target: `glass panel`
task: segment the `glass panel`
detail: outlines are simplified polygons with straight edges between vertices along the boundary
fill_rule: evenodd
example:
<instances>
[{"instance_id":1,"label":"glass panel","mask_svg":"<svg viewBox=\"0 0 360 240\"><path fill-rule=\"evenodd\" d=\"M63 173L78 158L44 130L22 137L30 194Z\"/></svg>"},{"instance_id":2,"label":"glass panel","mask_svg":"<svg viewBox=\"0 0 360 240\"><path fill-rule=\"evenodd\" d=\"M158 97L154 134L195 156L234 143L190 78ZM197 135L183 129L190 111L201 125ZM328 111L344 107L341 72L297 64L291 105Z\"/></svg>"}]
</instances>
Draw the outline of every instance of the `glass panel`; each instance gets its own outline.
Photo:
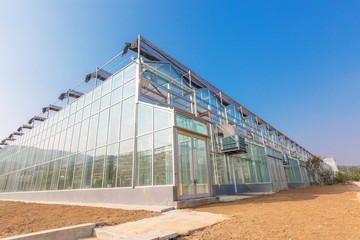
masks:
<instances>
[{"instance_id":1,"label":"glass panel","mask_svg":"<svg viewBox=\"0 0 360 240\"><path fill-rule=\"evenodd\" d=\"M77 106L77 110L79 110L84 106L84 102L85 98L83 96L81 97L77 100L78 102Z\"/></svg>"},{"instance_id":2,"label":"glass panel","mask_svg":"<svg viewBox=\"0 0 360 240\"><path fill-rule=\"evenodd\" d=\"M124 81L125 83L129 80L135 77L136 73L136 66L138 65L134 64L131 64L131 65L127 67L124 71Z\"/></svg>"},{"instance_id":3,"label":"glass panel","mask_svg":"<svg viewBox=\"0 0 360 240\"><path fill-rule=\"evenodd\" d=\"M112 105L117 103L121 101L122 99L122 87L119 88L115 90L111 93L111 103Z\"/></svg>"},{"instance_id":4,"label":"glass panel","mask_svg":"<svg viewBox=\"0 0 360 240\"><path fill-rule=\"evenodd\" d=\"M94 155L94 149L93 151L87 152L86 157L84 169L82 183L82 188L90 188L91 184L91 178L92 170Z\"/></svg>"},{"instance_id":5,"label":"glass panel","mask_svg":"<svg viewBox=\"0 0 360 240\"><path fill-rule=\"evenodd\" d=\"M98 114L93 116L90 119L90 123L88 136L87 147L88 150L93 149L95 147L97 132L98 120L99 116Z\"/></svg>"},{"instance_id":6,"label":"glass panel","mask_svg":"<svg viewBox=\"0 0 360 240\"><path fill-rule=\"evenodd\" d=\"M167 111L161 110L157 108L154 108L154 130L156 130L167 127L171 126L171 113Z\"/></svg>"},{"instance_id":7,"label":"glass panel","mask_svg":"<svg viewBox=\"0 0 360 240\"><path fill-rule=\"evenodd\" d=\"M65 180L67 164L68 162L68 157L64 158L62 160L59 176L58 185L57 189L60 190L64 189Z\"/></svg>"},{"instance_id":8,"label":"glass panel","mask_svg":"<svg viewBox=\"0 0 360 240\"><path fill-rule=\"evenodd\" d=\"M165 185L173 183L173 170L172 147L172 129L167 129L154 133L154 185Z\"/></svg>"},{"instance_id":9,"label":"glass panel","mask_svg":"<svg viewBox=\"0 0 360 240\"><path fill-rule=\"evenodd\" d=\"M115 187L116 179L116 170L118 153L119 147L119 143L114 143L116 144L109 145L107 148L106 159L106 163L104 181L104 188L108 188Z\"/></svg>"},{"instance_id":10,"label":"glass panel","mask_svg":"<svg viewBox=\"0 0 360 240\"><path fill-rule=\"evenodd\" d=\"M46 190L50 190L51 186L52 177L54 169L54 162L50 162L49 164L49 168L46 182Z\"/></svg>"},{"instance_id":11,"label":"glass panel","mask_svg":"<svg viewBox=\"0 0 360 240\"><path fill-rule=\"evenodd\" d=\"M178 114L176 116L176 122L177 126L187 129L192 130L192 119Z\"/></svg>"},{"instance_id":12,"label":"glass panel","mask_svg":"<svg viewBox=\"0 0 360 240\"><path fill-rule=\"evenodd\" d=\"M149 106L143 104L139 104L138 107L138 135L140 135L151 132L152 131L153 119L153 108Z\"/></svg>"},{"instance_id":13,"label":"glass panel","mask_svg":"<svg viewBox=\"0 0 360 240\"><path fill-rule=\"evenodd\" d=\"M123 71L120 72L113 76L113 80L112 89L114 89L120 86L123 82Z\"/></svg>"},{"instance_id":14,"label":"glass panel","mask_svg":"<svg viewBox=\"0 0 360 240\"><path fill-rule=\"evenodd\" d=\"M75 115L75 123L76 123L82 120L82 116L83 110L81 109L77 111Z\"/></svg>"},{"instance_id":15,"label":"glass panel","mask_svg":"<svg viewBox=\"0 0 360 240\"><path fill-rule=\"evenodd\" d=\"M195 193L194 190L194 184L193 169L192 162L191 137L186 135L178 134L178 150L179 172L179 189L180 195L192 195Z\"/></svg>"},{"instance_id":16,"label":"glass panel","mask_svg":"<svg viewBox=\"0 0 360 240\"><path fill-rule=\"evenodd\" d=\"M96 150L96 156L94 160L94 165L92 181L92 188L102 188L103 178L104 163L105 153L106 148L104 147L103 147Z\"/></svg>"},{"instance_id":17,"label":"glass panel","mask_svg":"<svg viewBox=\"0 0 360 240\"><path fill-rule=\"evenodd\" d=\"M72 187L74 171L74 167L76 155L73 155L69 157L68 165L67 170L66 176L65 189L71 189Z\"/></svg>"},{"instance_id":18,"label":"glass panel","mask_svg":"<svg viewBox=\"0 0 360 240\"><path fill-rule=\"evenodd\" d=\"M84 106L85 106L91 103L92 101L92 97L93 91L88 92L85 96Z\"/></svg>"},{"instance_id":19,"label":"glass panel","mask_svg":"<svg viewBox=\"0 0 360 240\"><path fill-rule=\"evenodd\" d=\"M194 157L196 164L195 163L196 173L196 178L197 182L196 187L196 193L199 194L209 193L208 180L208 171L207 166L206 149L205 140L194 138Z\"/></svg>"},{"instance_id":20,"label":"glass panel","mask_svg":"<svg viewBox=\"0 0 360 240\"><path fill-rule=\"evenodd\" d=\"M117 187L128 187L132 186L132 172L133 154L134 148L133 144L134 140L130 139L131 140L124 141L120 143L120 147L118 163Z\"/></svg>"},{"instance_id":21,"label":"glass panel","mask_svg":"<svg viewBox=\"0 0 360 240\"><path fill-rule=\"evenodd\" d=\"M105 80L103 84L102 85L102 96L103 96L110 92L111 88L111 83L112 83L110 78L106 80Z\"/></svg>"},{"instance_id":22,"label":"glass panel","mask_svg":"<svg viewBox=\"0 0 360 240\"><path fill-rule=\"evenodd\" d=\"M92 115L98 112L100 107L100 99L92 103L91 108L91 115Z\"/></svg>"},{"instance_id":23,"label":"glass panel","mask_svg":"<svg viewBox=\"0 0 360 240\"><path fill-rule=\"evenodd\" d=\"M71 144L71 154L73 154L77 152L77 151L79 140L80 131L81 127L81 123L79 123L75 125L74 128Z\"/></svg>"},{"instance_id":24,"label":"glass panel","mask_svg":"<svg viewBox=\"0 0 360 240\"><path fill-rule=\"evenodd\" d=\"M64 119L62 127L62 130L66 129L67 126L70 126L74 124L75 122L75 114L71 114L73 115L69 115L71 116L67 119ZM67 121L68 120L68 123Z\"/></svg>"},{"instance_id":25,"label":"glass panel","mask_svg":"<svg viewBox=\"0 0 360 240\"><path fill-rule=\"evenodd\" d=\"M55 161L54 169L53 172L52 177L50 190L57 190L59 177L60 168L61 160L63 159L59 159Z\"/></svg>"},{"instance_id":26,"label":"glass panel","mask_svg":"<svg viewBox=\"0 0 360 240\"><path fill-rule=\"evenodd\" d=\"M130 96L135 94L135 80L133 80L127 83L123 86L123 98L125 99Z\"/></svg>"},{"instance_id":27,"label":"glass panel","mask_svg":"<svg viewBox=\"0 0 360 240\"><path fill-rule=\"evenodd\" d=\"M77 157L76 161L74 177L73 184L73 189L77 189L81 187L81 182L83 170L83 167L85 156L82 152L81 154L78 154Z\"/></svg>"},{"instance_id":28,"label":"glass panel","mask_svg":"<svg viewBox=\"0 0 360 240\"><path fill-rule=\"evenodd\" d=\"M127 117L122 117L121 126L121 139L129 138L134 136L134 115L135 105L135 101L134 97L128 99L123 102L122 112L122 116L126 116Z\"/></svg>"},{"instance_id":29,"label":"glass panel","mask_svg":"<svg viewBox=\"0 0 360 240\"><path fill-rule=\"evenodd\" d=\"M73 127L71 127L65 132L67 132L66 135L64 149L64 156L66 156L70 154L71 142L72 135L73 129Z\"/></svg>"},{"instance_id":30,"label":"glass panel","mask_svg":"<svg viewBox=\"0 0 360 240\"><path fill-rule=\"evenodd\" d=\"M121 111L121 104L119 104L112 106L110 109L109 129L108 136L108 143L111 143L119 140L120 133L120 129Z\"/></svg>"},{"instance_id":31,"label":"glass panel","mask_svg":"<svg viewBox=\"0 0 360 240\"><path fill-rule=\"evenodd\" d=\"M152 185L152 148L153 150L152 141L152 134L145 135L145 136L137 138L137 154L136 175L136 185L139 186L145 186Z\"/></svg>"},{"instance_id":32,"label":"glass panel","mask_svg":"<svg viewBox=\"0 0 360 240\"><path fill-rule=\"evenodd\" d=\"M98 85L93 91L93 101L97 99L101 96L101 93L102 85Z\"/></svg>"},{"instance_id":33,"label":"glass panel","mask_svg":"<svg viewBox=\"0 0 360 240\"><path fill-rule=\"evenodd\" d=\"M98 133L97 137L97 141L96 146L102 146L106 144L107 140L108 121L109 120L109 109L106 110L100 113L99 122Z\"/></svg>"},{"instance_id":34,"label":"glass panel","mask_svg":"<svg viewBox=\"0 0 360 240\"><path fill-rule=\"evenodd\" d=\"M88 133L89 123L89 118L81 123L81 129L79 142L78 151L80 151L81 152L86 150L86 146Z\"/></svg>"},{"instance_id":35,"label":"glass panel","mask_svg":"<svg viewBox=\"0 0 360 240\"><path fill-rule=\"evenodd\" d=\"M100 111L104 110L104 109L109 107L110 105L110 94L107 95L101 98L101 104Z\"/></svg>"},{"instance_id":36,"label":"glass panel","mask_svg":"<svg viewBox=\"0 0 360 240\"><path fill-rule=\"evenodd\" d=\"M83 109L83 119L85 119L89 117L90 115L91 105L89 105Z\"/></svg>"}]
</instances>

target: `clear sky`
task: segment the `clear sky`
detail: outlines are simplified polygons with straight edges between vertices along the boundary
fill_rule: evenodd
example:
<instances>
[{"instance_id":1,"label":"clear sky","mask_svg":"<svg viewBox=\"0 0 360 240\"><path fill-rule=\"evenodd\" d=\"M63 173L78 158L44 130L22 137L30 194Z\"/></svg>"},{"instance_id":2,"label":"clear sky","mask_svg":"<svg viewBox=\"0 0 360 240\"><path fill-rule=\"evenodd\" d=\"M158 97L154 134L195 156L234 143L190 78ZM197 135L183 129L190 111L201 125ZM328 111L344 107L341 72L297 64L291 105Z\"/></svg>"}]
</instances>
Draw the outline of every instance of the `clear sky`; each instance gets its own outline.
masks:
<instances>
[{"instance_id":1,"label":"clear sky","mask_svg":"<svg viewBox=\"0 0 360 240\"><path fill-rule=\"evenodd\" d=\"M93 71L123 49L125 42L133 42L139 33L184 64L313 153L324 156L334 156L339 164L360 165L360 1L299 1L187 1L167 0L97 1L89 0L55 1L34 1L0 0L0 110L0 139L4 138L32 117L40 112L41 108L56 100L60 93L72 87L82 80L86 74Z\"/></svg>"}]
</instances>

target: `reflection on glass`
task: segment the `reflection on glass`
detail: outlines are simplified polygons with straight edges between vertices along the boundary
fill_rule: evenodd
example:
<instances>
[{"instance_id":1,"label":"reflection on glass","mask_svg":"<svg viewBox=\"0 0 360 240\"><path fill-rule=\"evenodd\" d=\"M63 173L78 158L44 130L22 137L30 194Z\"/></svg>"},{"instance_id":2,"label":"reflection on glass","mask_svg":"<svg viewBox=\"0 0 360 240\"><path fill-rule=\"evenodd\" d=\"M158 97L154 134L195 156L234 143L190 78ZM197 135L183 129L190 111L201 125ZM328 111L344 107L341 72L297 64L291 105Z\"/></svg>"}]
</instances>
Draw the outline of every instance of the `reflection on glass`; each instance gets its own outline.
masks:
<instances>
[{"instance_id":1,"label":"reflection on glass","mask_svg":"<svg viewBox=\"0 0 360 240\"><path fill-rule=\"evenodd\" d=\"M192 195L195 193L194 190L194 185L193 166L192 161L193 163L192 154L191 137L186 135L180 134L178 134L178 151L179 173L179 189L180 195Z\"/></svg>"},{"instance_id":2,"label":"reflection on glass","mask_svg":"<svg viewBox=\"0 0 360 240\"><path fill-rule=\"evenodd\" d=\"M150 134L137 138L137 154L136 175L136 185L139 186L145 186L152 185L152 134Z\"/></svg>"},{"instance_id":3,"label":"reflection on glass","mask_svg":"<svg viewBox=\"0 0 360 240\"><path fill-rule=\"evenodd\" d=\"M107 134L109 115L109 109L106 110L100 113L99 122L98 133L97 137L97 141L96 145L97 147L105 145L107 141Z\"/></svg>"},{"instance_id":4,"label":"reflection on glass","mask_svg":"<svg viewBox=\"0 0 360 240\"><path fill-rule=\"evenodd\" d=\"M94 149L93 151L87 152L86 156L84 169L82 183L82 188L90 188L91 186L91 178L92 170L94 155Z\"/></svg>"},{"instance_id":5,"label":"reflection on glass","mask_svg":"<svg viewBox=\"0 0 360 240\"><path fill-rule=\"evenodd\" d=\"M154 185L165 185L173 183L173 170L172 147L172 129L169 128L158 132L154 132Z\"/></svg>"},{"instance_id":6,"label":"reflection on glass","mask_svg":"<svg viewBox=\"0 0 360 240\"><path fill-rule=\"evenodd\" d=\"M153 108L149 106L143 104L139 104L138 107L138 133L136 134L140 135L151 132L152 131L153 121Z\"/></svg>"},{"instance_id":7,"label":"reflection on glass","mask_svg":"<svg viewBox=\"0 0 360 240\"><path fill-rule=\"evenodd\" d=\"M134 115L135 105L135 101L134 97L131 97L123 102L122 105L122 116L126 116L127 117L122 117L121 126L121 139L129 138L134 136Z\"/></svg>"},{"instance_id":8,"label":"reflection on glass","mask_svg":"<svg viewBox=\"0 0 360 240\"><path fill-rule=\"evenodd\" d=\"M114 143L116 144L109 145L107 148L105 163L104 183L104 187L107 188L115 187L116 179L116 174L117 160L119 147L119 143Z\"/></svg>"},{"instance_id":9,"label":"reflection on glass","mask_svg":"<svg viewBox=\"0 0 360 240\"><path fill-rule=\"evenodd\" d=\"M119 104L112 106L110 109L109 126L108 139L108 143L111 143L119 140L120 132L120 128L121 110L121 104Z\"/></svg>"},{"instance_id":10,"label":"reflection on glass","mask_svg":"<svg viewBox=\"0 0 360 240\"><path fill-rule=\"evenodd\" d=\"M72 187L74 171L74 168L76 155L73 155L69 157L67 169L66 176L65 189L71 189Z\"/></svg>"},{"instance_id":11,"label":"reflection on glass","mask_svg":"<svg viewBox=\"0 0 360 240\"><path fill-rule=\"evenodd\" d=\"M121 101L122 99L122 87L119 88L115 90L111 93L111 103L112 105L117 103Z\"/></svg>"},{"instance_id":12,"label":"reflection on glass","mask_svg":"<svg viewBox=\"0 0 360 240\"><path fill-rule=\"evenodd\" d=\"M81 153L82 154L78 154L77 157L76 161L74 177L73 184L73 189L77 189L81 187L81 182L83 170L83 166L85 157L85 155Z\"/></svg>"},{"instance_id":13,"label":"reflection on glass","mask_svg":"<svg viewBox=\"0 0 360 240\"><path fill-rule=\"evenodd\" d=\"M125 83L129 80L135 77L136 73L136 66L138 65L134 64L131 64L131 65L127 67L124 71L124 83Z\"/></svg>"},{"instance_id":14,"label":"reflection on glass","mask_svg":"<svg viewBox=\"0 0 360 240\"><path fill-rule=\"evenodd\" d=\"M92 181L92 188L100 188L102 187L103 179L104 161L105 156L105 152L106 148L104 147L96 149L96 156L94 160L93 172Z\"/></svg>"},{"instance_id":15,"label":"reflection on glass","mask_svg":"<svg viewBox=\"0 0 360 240\"><path fill-rule=\"evenodd\" d=\"M154 108L154 130L156 130L164 128L171 126L171 113L167 111L161 110L157 108Z\"/></svg>"},{"instance_id":16,"label":"reflection on glass","mask_svg":"<svg viewBox=\"0 0 360 240\"><path fill-rule=\"evenodd\" d=\"M132 186L132 172L133 154L134 148L133 143L134 141L135 140L131 139L126 141L120 142L120 146L118 162L117 188L118 187L128 187Z\"/></svg>"},{"instance_id":17,"label":"reflection on glass","mask_svg":"<svg viewBox=\"0 0 360 240\"><path fill-rule=\"evenodd\" d=\"M87 147L88 151L89 149L93 149L95 147L97 132L98 120L99 116L98 114L93 116L90 119L89 131L88 136Z\"/></svg>"},{"instance_id":18,"label":"reflection on glass","mask_svg":"<svg viewBox=\"0 0 360 240\"><path fill-rule=\"evenodd\" d=\"M125 84L124 83L123 90L123 99L125 99L130 96L135 94L135 80L131 80L131 81Z\"/></svg>"},{"instance_id":19,"label":"reflection on glass","mask_svg":"<svg viewBox=\"0 0 360 240\"><path fill-rule=\"evenodd\" d=\"M113 76L113 80L112 89L115 89L120 86L123 82L123 71L121 71Z\"/></svg>"}]
</instances>

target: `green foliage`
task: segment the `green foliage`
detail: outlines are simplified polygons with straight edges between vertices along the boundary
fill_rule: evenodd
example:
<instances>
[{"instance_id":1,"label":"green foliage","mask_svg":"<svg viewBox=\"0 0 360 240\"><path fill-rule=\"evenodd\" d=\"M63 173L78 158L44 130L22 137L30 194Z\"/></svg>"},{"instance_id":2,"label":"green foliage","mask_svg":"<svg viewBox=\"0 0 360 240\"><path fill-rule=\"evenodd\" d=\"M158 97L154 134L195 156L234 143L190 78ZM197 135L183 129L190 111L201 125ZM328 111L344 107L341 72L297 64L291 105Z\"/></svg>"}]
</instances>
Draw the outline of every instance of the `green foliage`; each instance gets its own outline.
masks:
<instances>
[{"instance_id":1,"label":"green foliage","mask_svg":"<svg viewBox=\"0 0 360 240\"><path fill-rule=\"evenodd\" d=\"M340 166L339 168L339 172L337 177L341 178L338 180L343 180L344 182L342 183L345 183L349 181L360 181L360 167L352 166Z\"/></svg>"},{"instance_id":2,"label":"green foliage","mask_svg":"<svg viewBox=\"0 0 360 240\"><path fill-rule=\"evenodd\" d=\"M338 172L336 177L334 178L334 182L337 183L343 183L343 184L348 182L350 179L348 175L342 172Z\"/></svg>"}]
</instances>

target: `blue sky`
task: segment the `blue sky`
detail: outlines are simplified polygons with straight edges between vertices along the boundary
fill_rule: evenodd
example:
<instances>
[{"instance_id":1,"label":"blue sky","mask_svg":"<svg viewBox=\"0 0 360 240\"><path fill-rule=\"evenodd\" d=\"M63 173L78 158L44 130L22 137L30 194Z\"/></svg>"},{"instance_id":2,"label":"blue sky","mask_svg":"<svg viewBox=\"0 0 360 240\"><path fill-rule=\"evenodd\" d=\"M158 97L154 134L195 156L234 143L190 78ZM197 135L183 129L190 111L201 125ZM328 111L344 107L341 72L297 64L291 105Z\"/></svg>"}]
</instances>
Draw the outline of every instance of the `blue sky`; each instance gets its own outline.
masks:
<instances>
[{"instance_id":1,"label":"blue sky","mask_svg":"<svg viewBox=\"0 0 360 240\"><path fill-rule=\"evenodd\" d=\"M54 100L64 91L79 83L86 74L100 66L123 49L124 43L133 41L141 34L184 64L313 153L325 156L333 155L340 164L360 165L360 25L360 1L166 1L99 1L88 0L66 1L34 1L0 0L0 32L0 106L1 110L0 135L4 138Z\"/></svg>"}]
</instances>

